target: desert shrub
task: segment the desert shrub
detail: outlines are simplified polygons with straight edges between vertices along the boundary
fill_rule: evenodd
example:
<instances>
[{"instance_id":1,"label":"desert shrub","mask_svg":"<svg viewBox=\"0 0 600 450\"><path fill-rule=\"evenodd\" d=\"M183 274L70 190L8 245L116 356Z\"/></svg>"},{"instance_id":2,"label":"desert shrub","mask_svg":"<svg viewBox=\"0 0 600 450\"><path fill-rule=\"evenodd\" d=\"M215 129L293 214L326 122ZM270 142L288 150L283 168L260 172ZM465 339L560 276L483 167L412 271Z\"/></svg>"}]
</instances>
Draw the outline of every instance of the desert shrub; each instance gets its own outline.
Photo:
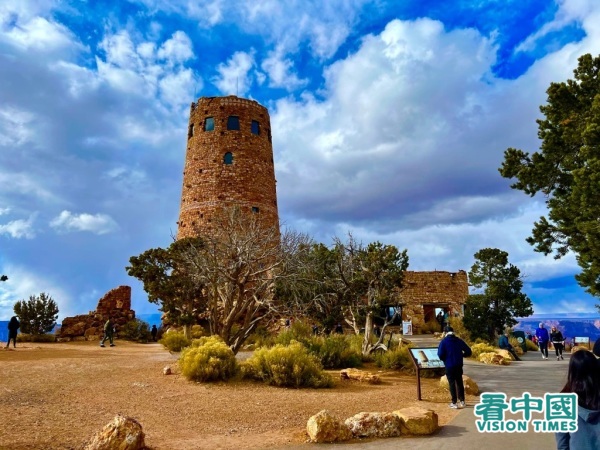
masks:
<instances>
[{"instance_id":1,"label":"desert shrub","mask_svg":"<svg viewBox=\"0 0 600 450\"><path fill-rule=\"evenodd\" d=\"M42 334L38 335L22 333L17 334L17 342L38 342L43 343L56 342L56 336L53 334Z\"/></svg>"},{"instance_id":2,"label":"desert shrub","mask_svg":"<svg viewBox=\"0 0 600 450\"><path fill-rule=\"evenodd\" d=\"M385 352L377 352L374 356L374 361L377 366L384 369L400 369L413 367L412 359L410 356L408 346L399 346L392 350L389 350Z\"/></svg>"},{"instance_id":3,"label":"desert shrub","mask_svg":"<svg viewBox=\"0 0 600 450\"><path fill-rule=\"evenodd\" d=\"M126 340L133 341L141 342L145 343L149 341L151 337L150 335L148 323L145 322L139 319L133 319L122 326L119 330L119 337Z\"/></svg>"},{"instance_id":4,"label":"desert shrub","mask_svg":"<svg viewBox=\"0 0 600 450\"><path fill-rule=\"evenodd\" d=\"M309 351L317 356L324 368L330 369L356 367L362 365L362 357L360 349L353 348L349 343L349 339L344 335L337 334L321 338L322 344L319 348L309 349Z\"/></svg>"},{"instance_id":5,"label":"desert shrub","mask_svg":"<svg viewBox=\"0 0 600 450\"><path fill-rule=\"evenodd\" d=\"M425 322L421 328L422 333L425 334L432 334L436 332L441 332L442 328L440 324L437 320L433 319L430 320L426 322Z\"/></svg>"},{"instance_id":6,"label":"desert shrub","mask_svg":"<svg viewBox=\"0 0 600 450\"><path fill-rule=\"evenodd\" d=\"M237 372L237 365L235 355L231 349L217 336L210 336L191 341L191 345L182 351L179 361L181 372L187 379L195 381L209 381L226 380L232 377Z\"/></svg>"},{"instance_id":7,"label":"desert shrub","mask_svg":"<svg viewBox=\"0 0 600 450\"><path fill-rule=\"evenodd\" d=\"M526 339L526 347L528 351L538 351L539 349L537 345L532 341L528 339Z\"/></svg>"},{"instance_id":8,"label":"desert shrub","mask_svg":"<svg viewBox=\"0 0 600 450\"><path fill-rule=\"evenodd\" d=\"M191 335L192 339L199 339L204 336L206 335L204 328L200 325L196 324L191 327Z\"/></svg>"},{"instance_id":9,"label":"desert shrub","mask_svg":"<svg viewBox=\"0 0 600 450\"><path fill-rule=\"evenodd\" d=\"M270 347L275 345L275 338L271 332L265 327L258 327L251 336L247 339L246 343L253 346L255 348L266 347Z\"/></svg>"},{"instance_id":10,"label":"desert shrub","mask_svg":"<svg viewBox=\"0 0 600 450\"><path fill-rule=\"evenodd\" d=\"M307 387L319 388L332 386L333 381L330 375L322 371L322 367L316 356L310 354L306 348L298 342L292 342L287 346L278 344L271 348L263 348L256 350L251 358L241 364L243 377L262 381L271 385L296 388Z\"/></svg>"},{"instance_id":11,"label":"desert shrub","mask_svg":"<svg viewBox=\"0 0 600 450\"><path fill-rule=\"evenodd\" d=\"M468 343L473 341L471 335L465 326L464 327L463 319L459 317L449 317L449 324L453 329L455 335L462 339Z\"/></svg>"},{"instance_id":12,"label":"desert shrub","mask_svg":"<svg viewBox=\"0 0 600 450\"><path fill-rule=\"evenodd\" d=\"M303 321L297 320L299 321L293 321L289 329L285 329L280 332L276 337L274 341L276 345L279 344L285 346L289 345L293 341L304 343L310 341L314 337L312 333L312 329L310 325Z\"/></svg>"},{"instance_id":13,"label":"desert shrub","mask_svg":"<svg viewBox=\"0 0 600 450\"><path fill-rule=\"evenodd\" d=\"M471 357L475 359L478 359L481 354L484 353L491 352L495 352L495 347L487 343L483 342L480 343L472 344L471 348L472 352L472 356Z\"/></svg>"},{"instance_id":14,"label":"desert shrub","mask_svg":"<svg viewBox=\"0 0 600 450\"><path fill-rule=\"evenodd\" d=\"M176 352L180 352L183 348L187 347L192 343L184 336L183 332L177 331L169 331L164 333L162 337L159 341L164 347L170 351Z\"/></svg>"}]
</instances>

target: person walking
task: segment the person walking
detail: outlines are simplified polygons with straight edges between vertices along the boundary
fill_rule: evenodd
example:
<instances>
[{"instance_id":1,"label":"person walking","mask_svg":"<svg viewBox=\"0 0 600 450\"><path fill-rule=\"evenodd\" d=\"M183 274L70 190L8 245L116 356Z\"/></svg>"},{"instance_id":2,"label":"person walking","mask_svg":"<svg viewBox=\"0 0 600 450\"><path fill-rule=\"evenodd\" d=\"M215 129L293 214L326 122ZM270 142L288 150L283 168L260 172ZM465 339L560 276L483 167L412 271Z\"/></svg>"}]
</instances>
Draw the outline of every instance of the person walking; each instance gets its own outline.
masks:
<instances>
[{"instance_id":1,"label":"person walking","mask_svg":"<svg viewBox=\"0 0 600 450\"><path fill-rule=\"evenodd\" d=\"M15 315L10 320L8 324L8 338L6 348L9 348L9 343L10 345L11 340L13 340L13 347L16 348L16 342L19 326L20 328L20 323Z\"/></svg>"},{"instance_id":2,"label":"person walking","mask_svg":"<svg viewBox=\"0 0 600 450\"><path fill-rule=\"evenodd\" d=\"M156 325L152 325L151 332L150 330L151 336L153 341L156 342L157 338L158 329L157 329Z\"/></svg>"},{"instance_id":3,"label":"person walking","mask_svg":"<svg viewBox=\"0 0 600 450\"><path fill-rule=\"evenodd\" d=\"M100 343L100 347L105 347L104 343L108 340L109 340L110 344L110 348L115 346L113 339L114 339L114 325L111 318L109 317L104 326L104 336L101 342Z\"/></svg>"},{"instance_id":4,"label":"person walking","mask_svg":"<svg viewBox=\"0 0 600 450\"><path fill-rule=\"evenodd\" d=\"M555 350L557 362L559 360L563 360L564 338L560 330L557 329L555 325L551 327L550 339L552 343Z\"/></svg>"},{"instance_id":5,"label":"person walking","mask_svg":"<svg viewBox=\"0 0 600 450\"><path fill-rule=\"evenodd\" d=\"M555 433L555 438L558 450L595 450L600 449L600 363L593 353L587 350L579 350L571 355L566 383L560 393L576 393L578 402L577 432Z\"/></svg>"},{"instance_id":6,"label":"person walking","mask_svg":"<svg viewBox=\"0 0 600 450\"><path fill-rule=\"evenodd\" d=\"M448 380L452 403L449 406L454 409L465 408L465 396L463 378L463 357L469 357L472 353L471 348L461 339L454 335L453 327L449 326L445 329L446 335L439 345L437 354L440 360L444 362L447 380Z\"/></svg>"},{"instance_id":7,"label":"person walking","mask_svg":"<svg viewBox=\"0 0 600 450\"><path fill-rule=\"evenodd\" d=\"M503 335L500 336L499 341L499 345L500 349L503 349L508 351L516 361L522 361L516 353L513 346L511 345L509 341L509 337L510 333L509 330L506 330Z\"/></svg>"},{"instance_id":8,"label":"person walking","mask_svg":"<svg viewBox=\"0 0 600 450\"><path fill-rule=\"evenodd\" d=\"M537 343L542 354L542 358L545 360L548 360L548 352L549 334L547 329L545 328L543 323L539 323L539 327L536 330Z\"/></svg>"}]
</instances>

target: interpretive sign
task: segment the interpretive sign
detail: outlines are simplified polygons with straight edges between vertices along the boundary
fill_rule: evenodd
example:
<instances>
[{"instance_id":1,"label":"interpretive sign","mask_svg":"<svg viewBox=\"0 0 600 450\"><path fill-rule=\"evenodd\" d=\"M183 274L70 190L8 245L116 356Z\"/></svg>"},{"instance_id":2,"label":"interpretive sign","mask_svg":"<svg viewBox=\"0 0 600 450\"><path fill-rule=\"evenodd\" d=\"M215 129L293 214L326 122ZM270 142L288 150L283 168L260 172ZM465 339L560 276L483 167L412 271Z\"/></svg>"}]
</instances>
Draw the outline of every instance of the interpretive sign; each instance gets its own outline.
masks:
<instances>
[{"instance_id":1,"label":"interpretive sign","mask_svg":"<svg viewBox=\"0 0 600 450\"><path fill-rule=\"evenodd\" d=\"M438 347L426 347L424 348L409 348L409 353L412 359L416 369L417 383L417 395L419 401L421 399L420 371L423 370L445 368L444 362L439 359L437 353Z\"/></svg>"}]
</instances>

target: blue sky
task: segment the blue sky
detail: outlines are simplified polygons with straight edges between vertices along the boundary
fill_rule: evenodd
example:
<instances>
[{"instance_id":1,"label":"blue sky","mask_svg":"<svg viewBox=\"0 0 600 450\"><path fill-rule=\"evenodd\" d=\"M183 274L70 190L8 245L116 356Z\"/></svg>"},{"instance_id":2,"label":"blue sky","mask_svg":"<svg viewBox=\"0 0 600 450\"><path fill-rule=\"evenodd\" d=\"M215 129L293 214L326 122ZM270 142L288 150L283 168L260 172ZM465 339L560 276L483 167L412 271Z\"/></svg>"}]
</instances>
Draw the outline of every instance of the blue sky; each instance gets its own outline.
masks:
<instances>
[{"instance_id":1,"label":"blue sky","mask_svg":"<svg viewBox=\"0 0 600 450\"><path fill-rule=\"evenodd\" d=\"M408 249L411 270L470 270L475 252L484 247L503 248L525 276L525 292L532 298L536 313L593 312L596 300L582 291L572 277L579 271L572 254L559 261L534 252L525 241L535 220L545 213L544 199L513 191L497 171L507 147L538 150L536 119L550 82L570 79L580 54L600 54L600 4L593 0L533 1L373 1L351 0L310 1L132 0L126 1L42 0L6 0L0 3L0 272L10 276L0 287L0 320L11 317L13 302L46 291L58 302L62 317L89 312L105 292L123 283L133 286L133 308L139 313L155 312L138 282L128 277L124 269L130 257L152 247L169 245L176 230L190 101L199 97L232 94L254 99L270 109L280 214L284 226L306 232L325 244L349 231L365 243L377 240Z\"/></svg>"}]
</instances>

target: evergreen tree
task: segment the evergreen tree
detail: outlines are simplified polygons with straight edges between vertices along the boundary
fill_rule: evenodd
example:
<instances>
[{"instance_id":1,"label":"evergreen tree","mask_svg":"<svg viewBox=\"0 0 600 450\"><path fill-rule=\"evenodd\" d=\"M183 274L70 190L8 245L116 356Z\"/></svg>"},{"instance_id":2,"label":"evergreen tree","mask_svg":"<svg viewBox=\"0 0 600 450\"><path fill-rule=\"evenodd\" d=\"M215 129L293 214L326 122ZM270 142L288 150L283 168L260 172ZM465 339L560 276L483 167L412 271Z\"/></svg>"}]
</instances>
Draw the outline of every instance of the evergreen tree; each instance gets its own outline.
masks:
<instances>
[{"instance_id":1,"label":"evergreen tree","mask_svg":"<svg viewBox=\"0 0 600 450\"><path fill-rule=\"evenodd\" d=\"M42 293L38 296L30 296L28 301L22 300L17 302L14 306L14 312L19 317L21 326L21 331L26 334L39 335L50 332L55 327L59 310L54 300L47 293Z\"/></svg>"}]
</instances>

